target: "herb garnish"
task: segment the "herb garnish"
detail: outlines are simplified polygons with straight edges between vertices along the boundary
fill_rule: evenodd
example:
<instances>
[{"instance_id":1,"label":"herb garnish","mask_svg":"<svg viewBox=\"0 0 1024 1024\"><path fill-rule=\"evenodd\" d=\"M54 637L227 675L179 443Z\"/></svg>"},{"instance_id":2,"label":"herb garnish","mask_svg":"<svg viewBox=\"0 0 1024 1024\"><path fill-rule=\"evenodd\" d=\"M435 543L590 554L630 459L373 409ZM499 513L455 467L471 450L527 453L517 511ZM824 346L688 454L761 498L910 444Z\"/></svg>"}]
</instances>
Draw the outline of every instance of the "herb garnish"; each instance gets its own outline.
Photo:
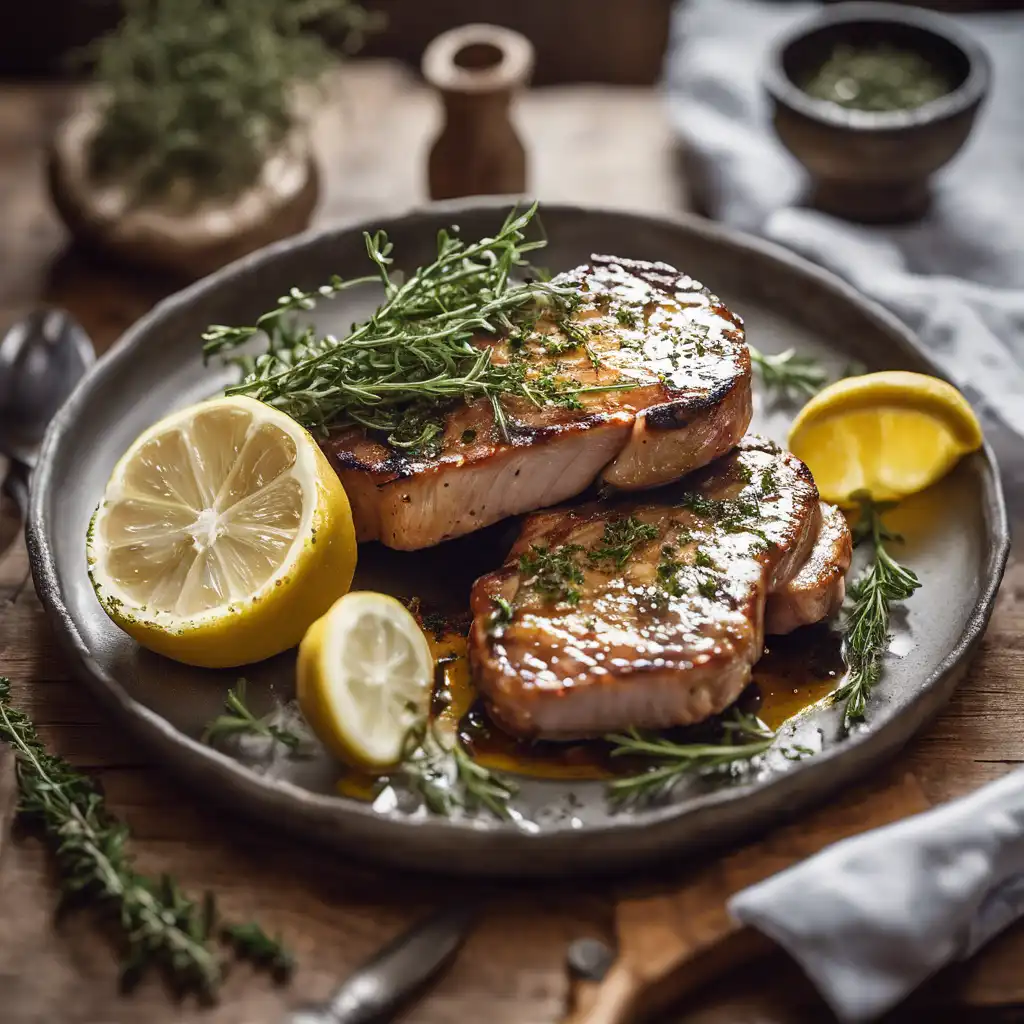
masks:
<instances>
[{"instance_id":1,"label":"herb garnish","mask_svg":"<svg viewBox=\"0 0 1024 1024\"><path fill-rule=\"evenodd\" d=\"M456 806L471 810L484 807L497 817L507 819L511 817L509 802L518 791L515 783L475 762L465 750L456 735L450 748L439 738L435 724L424 719L409 729L403 749L399 773L408 786L422 798L429 811L441 815L450 815Z\"/></svg>"},{"instance_id":2,"label":"herb garnish","mask_svg":"<svg viewBox=\"0 0 1024 1024\"><path fill-rule=\"evenodd\" d=\"M665 798L679 781L689 776L750 769L755 759L766 752L774 743L776 735L754 716L737 711L723 723L721 740L716 743L679 744L663 737L648 737L634 729L624 734L612 734L605 738L612 744L611 757L643 757L651 760L650 768L638 774L612 780L608 785L608 794L613 803L621 805L653 802Z\"/></svg>"},{"instance_id":3,"label":"herb garnish","mask_svg":"<svg viewBox=\"0 0 1024 1024\"><path fill-rule=\"evenodd\" d=\"M293 752L297 750L302 743L302 737L292 730L273 724L274 712L262 717L255 716L245 704L247 682L246 678L239 678L234 689L228 689L224 705L225 713L210 721L206 726L201 738L201 742L209 744L229 736L244 735L261 736L283 745Z\"/></svg>"},{"instance_id":4,"label":"herb garnish","mask_svg":"<svg viewBox=\"0 0 1024 1024\"><path fill-rule=\"evenodd\" d=\"M888 552L885 542L901 542L903 537L885 528L881 516L896 503L875 503L865 494L854 495L860 503L860 517L853 531L855 544L871 543L873 561L849 588L852 604L844 625L844 651L849 668L848 676L832 695L833 700L844 702L843 725L846 730L856 721L863 720L870 693L882 674L883 659L890 640L889 627L892 602L907 600L920 586L920 581L913 571L899 564Z\"/></svg>"},{"instance_id":5,"label":"herb garnish","mask_svg":"<svg viewBox=\"0 0 1024 1024\"><path fill-rule=\"evenodd\" d=\"M616 321L622 326L628 329L637 329L639 322L639 318L636 309L628 305L623 304L618 307L615 312Z\"/></svg>"},{"instance_id":6,"label":"herb garnish","mask_svg":"<svg viewBox=\"0 0 1024 1024\"><path fill-rule=\"evenodd\" d=\"M500 635L503 631L504 626L510 624L514 614L512 605L507 599L500 597L491 598L495 608L488 621L487 632L491 635Z\"/></svg>"},{"instance_id":7,"label":"herb garnish","mask_svg":"<svg viewBox=\"0 0 1024 1024\"><path fill-rule=\"evenodd\" d=\"M613 562L616 569L621 570L638 546L657 537L659 529L652 524L642 522L632 514L626 517L610 520L605 523L600 546L588 552L587 558L593 563L609 560Z\"/></svg>"},{"instance_id":8,"label":"herb garnish","mask_svg":"<svg viewBox=\"0 0 1024 1024\"><path fill-rule=\"evenodd\" d=\"M282 946L279 939L269 937L256 922L224 925L221 930L221 939L232 947L238 957L246 959L258 968L267 970L277 982L282 983L289 979L295 968L295 960L291 952Z\"/></svg>"},{"instance_id":9,"label":"herb garnish","mask_svg":"<svg viewBox=\"0 0 1024 1024\"><path fill-rule=\"evenodd\" d=\"M27 715L9 705L10 680L0 677L0 737L14 748L22 817L40 827L56 858L65 900L93 899L116 921L124 946L120 981L126 990L134 986L149 967L162 968L178 994L192 993L212 1001L222 979L222 963L209 943L217 934L215 900L208 894L201 903L188 898L168 875L157 880L137 873L127 849L128 828L108 811L103 796L96 784L60 757L47 753ZM290 954L260 930L261 942L252 941L254 925L226 925L220 933L232 941L237 955L268 962L290 963ZM241 931L250 940L238 942L234 935Z\"/></svg>"},{"instance_id":10,"label":"herb garnish","mask_svg":"<svg viewBox=\"0 0 1024 1024\"><path fill-rule=\"evenodd\" d=\"M657 586L661 592L660 596L676 598L683 596L685 592L679 578L680 571L685 565L676 558L679 549L674 545L665 543L661 550L661 558L656 570Z\"/></svg>"},{"instance_id":11,"label":"herb garnish","mask_svg":"<svg viewBox=\"0 0 1024 1024\"><path fill-rule=\"evenodd\" d=\"M782 401L792 401L811 397L828 383L828 374L818 361L811 357L799 354L793 348L774 355L767 355L748 343L748 348L753 366L757 369L762 382L768 390L775 392Z\"/></svg>"},{"instance_id":12,"label":"herb garnish","mask_svg":"<svg viewBox=\"0 0 1024 1024\"><path fill-rule=\"evenodd\" d=\"M575 557L584 548L577 544L567 544L556 548L540 545L531 545L530 551L520 556L518 567L526 585L530 585L550 601L561 600L571 605L578 605L581 595L578 587L584 583L583 571Z\"/></svg>"},{"instance_id":13,"label":"herb garnish","mask_svg":"<svg viewBox=\"0 0 1024 1024\"><path fill-rule=\"evenodd\" d=\"M315 291L292 290L250 327L211 326L204 335L206 356L233 350L261 332L268 336L267 350L257 357L234 357L247 373L241 384L228 389L227 394L245 394L279 408L307 426L323 433L330 427L358 425L386 432L391 444L415 450L438 436L445 403L489 399L497 428L507 440L509 433L502 397L516 396L539 406L554 400L565 402L587 392L620 390L636 386L630 382L583 386L577 381L530 373L527 360L493 361L491 347L472 344L477 335L512 331L523 320L546 308L563 319L576 301L570 286L560 287L546 281L513 282L512 273L529 267L526 255L546 244L545 240L525 241L525 233L537 210L536 203L527 212L511 211L496 235L466 243L456 231L439 231L435 261L414 271L402 284L391 272L393 246L384 231L364 235L368 255L377 272L371 276L346 280L337 277ZM372 282L384 284L385 301L367 321L354 326L346 337L318 336L312 327L295 325L294 316L351 287ZM401 429L409 416L416 418L417 432Z\"/></svg>"}]
</instances>

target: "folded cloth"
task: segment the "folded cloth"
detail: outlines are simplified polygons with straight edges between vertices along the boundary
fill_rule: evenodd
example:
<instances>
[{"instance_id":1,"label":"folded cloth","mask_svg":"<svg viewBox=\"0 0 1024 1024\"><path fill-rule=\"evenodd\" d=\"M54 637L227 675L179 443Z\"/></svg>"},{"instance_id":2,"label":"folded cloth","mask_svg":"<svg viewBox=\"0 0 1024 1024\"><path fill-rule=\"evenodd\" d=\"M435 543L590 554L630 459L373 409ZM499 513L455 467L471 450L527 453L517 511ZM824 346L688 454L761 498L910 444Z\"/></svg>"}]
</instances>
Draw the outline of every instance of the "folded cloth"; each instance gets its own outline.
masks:
<instances>
[{"instance_id":1,"label":"folded cloth","mask_svg":"<svg viewBox=\"0 0 1024 1024\"><path fill-rule=\"evenodd\" d=\"M965 959L1024 912L1024 770L1018 770L960 800L833 845L811 859L736 894L727 906L734 918L761 931L789 952L842 1021L856 1022L874 1019L902 1000L923 981L951 960Z\"/></svg>"},{"instance_id":2,"label":"folded cloth","mask_svg":"<svg viewBox=\"0 0 1024 1024\"><path fill-rule=\"evenodd\" d=\"M890 226L858 226L798 205L807 181L801 166L782 148L771 127L769 106L759 78L774 39L819 9L816 3L769 0L682 0L675 12L665 77L672 118L684 142L698 203L710 216L769 237L834 271L903 319L919 336L944 371L978 407L1024 435L1024 62L1024 11L963 15L954 19L989 51L993 66L992 92L962 153L934 178L932 207L920 222Z\"/></svg>"}]
</instances>

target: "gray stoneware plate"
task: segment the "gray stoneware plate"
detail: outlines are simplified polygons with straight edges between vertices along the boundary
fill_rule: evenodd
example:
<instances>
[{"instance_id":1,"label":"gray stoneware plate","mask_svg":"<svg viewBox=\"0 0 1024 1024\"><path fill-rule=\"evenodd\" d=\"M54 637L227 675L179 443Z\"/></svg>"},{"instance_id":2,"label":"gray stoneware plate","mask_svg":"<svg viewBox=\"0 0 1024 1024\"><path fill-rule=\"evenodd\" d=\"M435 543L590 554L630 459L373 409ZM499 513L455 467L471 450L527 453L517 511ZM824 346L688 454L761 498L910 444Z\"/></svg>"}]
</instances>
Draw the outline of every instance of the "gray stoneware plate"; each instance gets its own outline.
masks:
<instances>
[{"instance_id":1,"label":"gray stoneware plate","mask_svg":"<svg viewBox=\"0 0 1024 1024\"><path fill-rule=\"evenodd\" d=\"M111 727L124 724L203 795L260 817L270 825L323 841L380 863L462 873L543 875L624 868L657 857L676 856L753 831L842 789L871 766L894 754L952 693L988 621L1008 550L1008 526L997 470L988 449L968 457L946 481L908 503L896 524L907 533L906 559L924 583L898 622L885 677L871 705L868 727L839 741L835 709L806 714L793 729L799 742L821 752L797 763L777 757L754 779L681 786L667 805L612 813L600 782L523 780L512 823L483 816L441 819L391 800L373 806L336 794L337 768L322 751L308 760L250 757L246 764L197 742L205 722L218 713L225 691L239 673L189 669L138 649L101 611L87 577L83 544L89 519L117 459L142 430L172 410L217 392L233 379L227 368L202 366L199 335L209 323L250 323L292 285L310 289L334 275L355 276L367 272L361 228L386 228L405 267L429 261L438 229L458 222L467 238L492 233L507 203L478 201L436 206L381 223L333 228L277 244L230 266L156 306L98 363L58 415L46 439L34 480L28 535L36 587L74 667L111 713ZM765 351L795 348L819 356L837 373L853 359L872 369L898 368L938 373L904 327L832 276L773 246L696 219L666 219L550 205L540 211L550 243L542 261L554 271L580 264L593 252L669 262L700 279L746 319L749 340ZM355 586L463 604L474 576L500 563L511 540L507 523L478 538L411 555L365 545ZM293 657L289 654L248 670L251 704L262 711L292 697ZM320 325L339 331L377 305L370 287L328 304L316 314ZM784 441L788 414L757 398L754 428Z\"/></svg>"}]
</instances>

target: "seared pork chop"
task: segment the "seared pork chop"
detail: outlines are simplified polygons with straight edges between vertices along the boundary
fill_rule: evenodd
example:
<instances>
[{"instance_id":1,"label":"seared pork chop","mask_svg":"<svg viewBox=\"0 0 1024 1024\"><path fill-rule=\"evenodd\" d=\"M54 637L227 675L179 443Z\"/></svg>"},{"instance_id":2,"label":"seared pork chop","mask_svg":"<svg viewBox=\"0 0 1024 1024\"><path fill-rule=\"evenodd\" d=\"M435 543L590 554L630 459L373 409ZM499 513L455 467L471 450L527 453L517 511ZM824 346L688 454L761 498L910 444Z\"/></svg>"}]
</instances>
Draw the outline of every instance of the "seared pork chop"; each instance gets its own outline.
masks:
<instances>
[{"instance_id":1,"label":"seared pork chop","mask_svg":"<svg viewBox=\"0 0 1024 1024\"><path fill-rule=\"evenodd\" d=\"M769 634L787 634L802 626L811 624L830 617L839 610L845 597L845 577L852 561L852 538L845 518L839 508L822 503L819 533L811 552L799 570L787 583L772 590L767 601L764 631Z\"/></svg>"},{"instance_id":2,"label":"seared pork chop","mask_svg":"<svg viewBox=\"0 0 1024 1024\"><path fill-rule=\"evenodd\" d=\"M811 474L799 460L768 441L748 436L733 452L691 477L643 501L599 503L547 511L529 517L503 568L478 579L473 589L470 649L473 677L496 719L508 730L524 737L579 738L626 728L660 728L697 722L725 709L739 696L763 650L765 607L771 593L787 594L778 614L793 619L797 607L809 615L811 582L802 579L803 567L817 558L816 541L824 521L842 554L850 544L844 521L820 502ZM814 572L818 578L831 573L824 563Z\"/></svg>"},{"instance_id":3,"label":"seared pork chop","mask_svg":"<svg viewBox=\"0 0 1024 1024\"><path fill-rule=\"evenodd\" d=\"M443 414L443 433L429 451L395 448L374 432L356 426L335 434L323 446L344 485L352 506L359 540L379 539L391 548L418 549L476 530L508 516L553 505L578 494L596 481L619 490L645 489L670 482L728 452L744 434L751 418L750 361L741 321L698 282L667 265L596 256L590 264L556 277L552 283L579 296L568 319L542 312L533 325L508 337L478 339L477 347L489 347L494 363L517 362L528 381L541 381L561 393L536 404L522 397L502 397L500 425L489 399L457 404Z\"/></svg>"}]
</instances>

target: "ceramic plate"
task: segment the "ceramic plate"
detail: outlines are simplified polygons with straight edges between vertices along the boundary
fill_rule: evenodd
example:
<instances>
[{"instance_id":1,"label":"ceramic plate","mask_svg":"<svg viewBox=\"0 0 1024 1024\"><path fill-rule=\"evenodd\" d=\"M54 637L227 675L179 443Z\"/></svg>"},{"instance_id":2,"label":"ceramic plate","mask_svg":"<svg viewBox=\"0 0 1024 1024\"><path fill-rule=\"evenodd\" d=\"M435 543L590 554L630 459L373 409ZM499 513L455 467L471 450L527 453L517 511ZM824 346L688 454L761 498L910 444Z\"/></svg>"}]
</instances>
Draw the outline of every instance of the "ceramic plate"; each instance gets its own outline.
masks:
<instances>
[{"instance_id":1,"label":"ceramic plate","mask_svg":"<svg viewBox=\"0 0 1024 1024\"><path fill-rule=\"evenodd\" d=\"M874 764L894 754L950 695L987 623L1008 550L1006 517L996 467L987 449L971 455L939 486L907 503L898 515L908 538L904 556L923 583L895 625L894 647L865 728L840 740L835 708L809 714L799 722L800 742L821 752L798 762L776 757L758 776L724 782L698 781L678 788L669 804L613 812L600 782L524 779L511 823L486 816L443 819L392 800L372 805L337 794L338 768L323 752L308 759L237 760L198 742L204 723L216 714L237 673L192 670L141 650L109 622L93 595L86 571L84 543L87 525L114 463L141 431L168 412L217 392L233 379L229 369L202 365L200 334L211 323L250 323L292 285L310 289L334 275L356 276L367 272L361 229L385 227L407 268L430 260L438 229L457 222L467 238L491 233L499 224L506 204L478 201L434 206L387 222L334 228L289 240L244 259L159 304L100 361L59 414L48 433L34 482L28 534L36 586L73 665L111 714L111 725L128 727L202 795L261 817L267 824L334 845L378 862L463 873L544 874L615 869L738 837L845 787ZM835 373L854 360L871 369L896 368L938 373L903 326L834 277L782 250L698 219L667 220L564 206L541 209L549 244L543 260L553 272L576 266L594 252L672 263L705 283L746 320L749 341L768 352L794 347L823 360ZM476 537L412 555L364 545L356 585L453 605L464 604L473 577L499 563L512 537L507 523ZM289 654L247 670L252 705L265 710L292 697L293 657ZM374 308L380 296L369 286L325 305L315 316L321 327L339 331ZM789 415L756 397L754 428L783 442Z\"/></svg>"}]
</instances>

